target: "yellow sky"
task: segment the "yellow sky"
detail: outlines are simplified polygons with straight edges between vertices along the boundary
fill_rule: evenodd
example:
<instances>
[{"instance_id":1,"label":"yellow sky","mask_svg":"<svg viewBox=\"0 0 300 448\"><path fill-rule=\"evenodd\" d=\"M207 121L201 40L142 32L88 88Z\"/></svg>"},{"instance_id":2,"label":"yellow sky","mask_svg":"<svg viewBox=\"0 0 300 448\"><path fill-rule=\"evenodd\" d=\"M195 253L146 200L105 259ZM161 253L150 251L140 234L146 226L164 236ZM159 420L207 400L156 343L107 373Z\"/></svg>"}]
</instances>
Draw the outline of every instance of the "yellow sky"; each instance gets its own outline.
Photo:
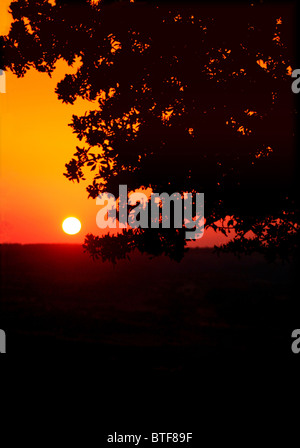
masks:
<instances>
[{"instance_id":1,"label":"yellow sky","mask_svg":"<svg viewBox=\"0 0 300 448\"><path fill-rule=\"evenodd\" d=\"M82 114L86 109L82 101L73 106L63 104L58 100L54 90L57 83L63 76L66 70L72 71L65 63L60 63L52 78L31 69L23 78L18 78L9 72L6 73L6 94L0 94L0 163L1 221L1 242L26 242L30 243L49 242L82 242L84 235L89 232L100 233L95 220L97 208L94 200L88 200L85 185L70 182L63 176L64 164L71 159L78 141L68 125L73 113ZM82 221L82 231L78 235L70 237L61 231L61 222L65 217L74 215ZM9 32L10 16L7 12L10 1L1 1L0 18L0 35Z\"/></svg>"}]
</instances>

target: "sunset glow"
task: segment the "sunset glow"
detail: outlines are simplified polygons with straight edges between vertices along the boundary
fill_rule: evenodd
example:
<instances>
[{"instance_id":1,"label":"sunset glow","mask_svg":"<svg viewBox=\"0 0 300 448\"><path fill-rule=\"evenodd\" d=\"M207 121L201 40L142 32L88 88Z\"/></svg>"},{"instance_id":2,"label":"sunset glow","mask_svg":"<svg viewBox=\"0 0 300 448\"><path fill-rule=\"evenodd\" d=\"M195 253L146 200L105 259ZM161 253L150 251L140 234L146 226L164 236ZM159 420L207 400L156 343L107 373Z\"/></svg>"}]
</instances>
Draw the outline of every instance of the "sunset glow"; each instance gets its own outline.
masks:
<instances>
[{"instance_id":1,"label":"sunset glow","mask_svg":"<svg viewBox=\"0 0 300 448\"><path fill-rule=\"evenodd\" d=\"M87 180L79 183L71 182L64 177L65 165L71 158L79 141L69 127L73 114L83 116L87 110L98 110L97 101L89 101L79 98L72 104L67 104L58 99L54 89L66 74L75 74L77 61L71 66L61 59L56 64L56 68L50 77L31 68L24 77L18 78L8 70L0 76L0 128L0 190L1 194L0 243L68 243L68 232L62 233L60 224L64 217L71 215L75 209L84 220L84 227L78 236L73 238L71 242L83 243L85 234L89 232L100 236L106 234L108 230L99 228L96 223L96 217L99 210L95 200L88 198L86 188L92 178L89 172L83 172ZM227 242L230 238L210 228L204 231L204 237L197 241L188 243L190 247L211 246ZM0 34L8 34L13 17L8 12L10 0L2 0L0 8ZM253 130L239 122L233 117L225 123L242 136L253 134ZM174 116L174 108L168 102L162 112L163 124L168 125ZM141 113L138 108L132 107L127 115L137 114L137 118L132 129L136 135L140 127L139 117ZM266 71L271 60L257 56L257 64ZM117 53L121 48L121 43L116 40L113 43L113 53ZM218 49L219 58L228 58L231 53L230 48L225 48L222 57ZM187 127L188 134L195 139L196 127ZM257 113L249 109L245 109L246 119ZM257 152L255 159L262 158L261 152ZM276 22L279 26L283 20L280 16ZM113 96L115 89L110 89L109 96ZM292 69L288 66L287 70L290 74ZM183 93L184 87L178 84ZM267 146L269 152L274 148ZM276 42L280 39L276 33ZM23 194L20 202L20 190ZM174 78L172 82L180 82Z\"/></svg>"}]
</instances>

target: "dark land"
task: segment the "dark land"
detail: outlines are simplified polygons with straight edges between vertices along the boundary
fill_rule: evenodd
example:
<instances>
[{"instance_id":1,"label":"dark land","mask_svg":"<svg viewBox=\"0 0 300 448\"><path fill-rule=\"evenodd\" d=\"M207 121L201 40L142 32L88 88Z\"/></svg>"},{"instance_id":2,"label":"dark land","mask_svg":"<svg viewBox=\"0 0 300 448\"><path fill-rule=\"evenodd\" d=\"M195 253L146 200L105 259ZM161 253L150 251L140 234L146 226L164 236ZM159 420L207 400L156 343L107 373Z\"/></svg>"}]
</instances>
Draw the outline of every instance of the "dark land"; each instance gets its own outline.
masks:
<instances>
[{"instance_id":1,"label":"dark land","mask_svg":"<svg viewBox=\"0 0 300 448\"><path fill-rule=\"evenodd\" d=\"M231 254L217 256L212 249L194 249L189 251L181 263L174 262L165 257L150 259L146 256L135 254L128 260L118 262L115 266L107 262L95 262L85 253L80 245L1 245L1 304L0 327L5 330L7 338L7 353L44 356L50 354L71 354L90 355L105 368L155 372L159 374L178 374L196 372L209 359L247 358L256 361L273 357L282 360L295 357L291 350L291 331L298 326L297 295L293 289L297 272L293 265L281 262L269 263L259 255L245 256L240 259Z\"/></svg>"}]
</instances>

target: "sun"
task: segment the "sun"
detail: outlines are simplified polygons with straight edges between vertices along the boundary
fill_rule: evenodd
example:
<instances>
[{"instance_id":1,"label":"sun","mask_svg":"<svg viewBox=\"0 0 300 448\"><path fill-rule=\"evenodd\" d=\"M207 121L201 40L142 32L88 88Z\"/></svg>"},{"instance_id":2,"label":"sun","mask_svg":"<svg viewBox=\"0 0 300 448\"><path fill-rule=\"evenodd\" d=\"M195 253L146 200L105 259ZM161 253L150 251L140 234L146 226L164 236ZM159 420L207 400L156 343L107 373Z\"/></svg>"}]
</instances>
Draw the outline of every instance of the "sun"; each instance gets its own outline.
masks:
<instances>
[{"instance_id":1,"label":"sun","mask_svg":"<svg viewBox=\"0 0 300 448\"><path fill-rule=\"evenodd\" d=\"M77 218L73 217L68 217L63 221L62 226L64 232L70 235L74 235L78 233L81 229L81 223Z\"/></svg>"}]
</instances>

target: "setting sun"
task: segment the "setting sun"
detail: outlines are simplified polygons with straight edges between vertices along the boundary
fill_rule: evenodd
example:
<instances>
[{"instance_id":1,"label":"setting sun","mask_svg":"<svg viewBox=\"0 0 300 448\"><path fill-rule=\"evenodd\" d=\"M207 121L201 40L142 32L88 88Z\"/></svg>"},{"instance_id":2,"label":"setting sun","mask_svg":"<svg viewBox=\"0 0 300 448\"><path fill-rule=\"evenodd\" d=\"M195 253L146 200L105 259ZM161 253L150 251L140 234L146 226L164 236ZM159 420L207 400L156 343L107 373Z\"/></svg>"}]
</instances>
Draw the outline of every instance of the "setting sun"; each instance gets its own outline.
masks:
<instances>
[{"instance_id":1,"label":"setting sun","mask_svg":"<svg viewBox=\"0 0 300 448\"><path fill-rule=\"evenodd\" d=\"M68 217L63 221L62 226L64 232L70 235L74 235L78 233L81 229L81 223L77 218L73 217Z\"/></svg>"}]
</instances>

